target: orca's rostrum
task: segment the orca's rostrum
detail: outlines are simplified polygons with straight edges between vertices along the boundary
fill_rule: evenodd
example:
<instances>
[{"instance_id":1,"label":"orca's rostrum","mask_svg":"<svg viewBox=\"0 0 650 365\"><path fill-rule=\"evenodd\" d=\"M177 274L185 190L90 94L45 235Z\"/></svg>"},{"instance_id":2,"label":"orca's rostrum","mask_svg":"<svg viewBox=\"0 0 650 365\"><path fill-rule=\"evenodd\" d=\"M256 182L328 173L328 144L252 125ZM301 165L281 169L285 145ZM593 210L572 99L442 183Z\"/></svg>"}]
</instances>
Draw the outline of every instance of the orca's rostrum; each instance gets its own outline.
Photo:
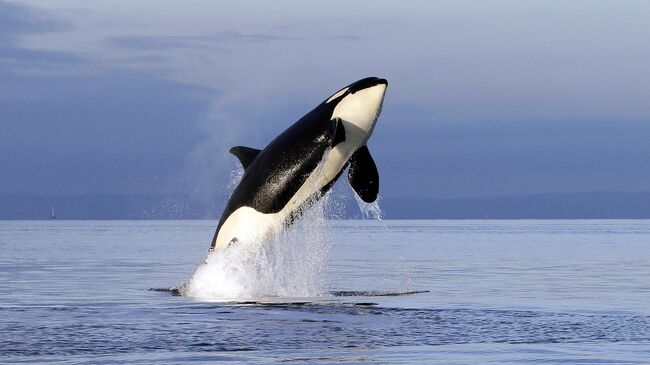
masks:
<instances>
[{"instance_id":1,"label":"orca's rostrum","mask_svg":"<svg viewBox=\"0 0 650 365\"><path fill-rule=\"evenodd\" d=\"M240 182L233 192L221 217L211 245L211 250L219 250L240 242L267 240L298 216L303 209L326 193L349 164L348 178L352 187L364 202L374 202L378 196L379 180L377 169L366 144L373 130L381 109L388 82L384 78L368 77L353 83L335 93L292 125L261 150L240 146L234 147L230 150L240 161L245 171Z\"/></svg>"}]
</instances>

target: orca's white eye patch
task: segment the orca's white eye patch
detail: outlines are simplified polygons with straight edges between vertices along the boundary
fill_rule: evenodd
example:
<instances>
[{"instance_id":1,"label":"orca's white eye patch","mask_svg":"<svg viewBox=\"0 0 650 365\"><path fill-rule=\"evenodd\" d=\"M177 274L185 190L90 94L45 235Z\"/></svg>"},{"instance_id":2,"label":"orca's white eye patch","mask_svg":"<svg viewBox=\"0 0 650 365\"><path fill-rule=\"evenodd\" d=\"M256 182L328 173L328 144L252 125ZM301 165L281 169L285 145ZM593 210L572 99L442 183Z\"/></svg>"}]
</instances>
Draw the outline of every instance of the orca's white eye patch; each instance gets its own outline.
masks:
<instances>
[{"instance_id":1,"label":"orca's white eye patch","mask_svg":"<svg viewBox=\"0 0 650 365\"><path fill-rule=\"evenodd\" d=\"M349 88L350 87L346 87L333 95L328 99L327 99L325 103L328 103L344 94Z\"/></svg>"}]
</instances>

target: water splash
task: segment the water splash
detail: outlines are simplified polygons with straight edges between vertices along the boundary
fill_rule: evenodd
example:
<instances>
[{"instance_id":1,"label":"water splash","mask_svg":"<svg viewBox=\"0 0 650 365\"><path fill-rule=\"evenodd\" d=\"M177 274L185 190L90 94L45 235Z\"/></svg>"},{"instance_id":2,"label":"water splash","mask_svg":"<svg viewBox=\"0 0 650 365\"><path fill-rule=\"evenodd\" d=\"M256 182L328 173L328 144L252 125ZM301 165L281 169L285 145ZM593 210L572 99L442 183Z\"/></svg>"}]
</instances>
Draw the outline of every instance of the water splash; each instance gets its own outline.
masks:
<instances>
[{"instance_id":1,"label":"water splash","mask_svg":"<svg viewBox=\"0 0 650 365\"><path fill-rule=\"evenodd\" d=\"M238 168L231 170L231 171L227 185L228 192L229 191L233 191L239 183L241 180L244 174L245 170L242 168Z\"/></svg>"},{"instance_id":2,"label":"water splash","mask_svg":"<svg viewBox=\"0 0 650 365\"><path fill-rule=\"evenodd\" d=\"M364 202L357 194L353 194L357 202L359 208L361 212L363 219L374 219L382 222L382 217L383 213L380 207L379 203L381 199L378 195L377 199L373 203L368 203Z\"/></svg>"},{"instance_id":3,"label":"water splash","mask_svg":"<svg viewBox=\"0 0 650 365\"><path fill-rule=\"evenodd\" d=\"M326 291L326 282L324 273L331 246L331 241L325 215L325 209L329 198L326 196L304 212L303 217L287 228L280 231L275 239L241 243L223 250L211 252L203 263L198 268L189 282L183 285L180 289L181 294L204 299L218 300L249 299L278 296L285 297L313 297L323 295Z\"/></svg>"}]
</instances>

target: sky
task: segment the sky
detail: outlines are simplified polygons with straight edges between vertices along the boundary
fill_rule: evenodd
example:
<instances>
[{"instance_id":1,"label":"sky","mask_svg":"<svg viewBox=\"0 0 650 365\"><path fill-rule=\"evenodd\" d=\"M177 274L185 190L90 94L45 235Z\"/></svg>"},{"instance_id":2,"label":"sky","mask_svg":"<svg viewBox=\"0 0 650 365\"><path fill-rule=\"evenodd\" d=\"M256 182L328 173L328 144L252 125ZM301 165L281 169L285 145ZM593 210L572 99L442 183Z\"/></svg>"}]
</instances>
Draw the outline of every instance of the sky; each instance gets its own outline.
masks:
<instances>
[{"instance_id":1,"label":"sky","mask_svg":"<svg viewBox=\"0 0 650 365\"><path fill-rule=\"evenodd\" d=\"M395 198L454 198L583 191L650 191L650 25L650 1L414 1L401 4L379 1L276 2L216 1L4 1L0 4L0 194L190 194L198 199L226 198L240 167L227 150L234 145L261 147L339 88L368 75L386 78L390 83L382 114L369 145L381 173L381 196Z\"/></svg>"}]
</instances>

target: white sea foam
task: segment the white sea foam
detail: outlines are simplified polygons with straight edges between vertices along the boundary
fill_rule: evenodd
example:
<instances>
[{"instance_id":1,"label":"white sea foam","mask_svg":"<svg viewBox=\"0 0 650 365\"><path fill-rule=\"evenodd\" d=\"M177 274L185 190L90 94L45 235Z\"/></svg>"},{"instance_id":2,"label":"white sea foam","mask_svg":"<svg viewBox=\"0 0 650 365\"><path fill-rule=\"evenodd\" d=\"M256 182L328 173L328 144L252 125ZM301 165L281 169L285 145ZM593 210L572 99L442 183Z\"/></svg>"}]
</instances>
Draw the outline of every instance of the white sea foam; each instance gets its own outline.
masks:
<instances>
[{"instance_id":1,"label":"white sea foam","mask_svg":"<svg viewBox=\"0 0 650 365\"><path fill-rule=\"evenodd\" d=\"M247 242L238 242L230 247L210 253L204 263L200 265L189 282L181 288L182 294L203 299L222 300L236 300L278 296L285 297L312 297L324 294L326 284L323 273L331 246L325 216L325 208L328 200L327 196L305 212L303 217L287 228L279 230L275 238L263 235L250 235L257 238ZM267 232L269 227L251 227L252 230L259 229Z\"/></svg>"}]
</instances>

